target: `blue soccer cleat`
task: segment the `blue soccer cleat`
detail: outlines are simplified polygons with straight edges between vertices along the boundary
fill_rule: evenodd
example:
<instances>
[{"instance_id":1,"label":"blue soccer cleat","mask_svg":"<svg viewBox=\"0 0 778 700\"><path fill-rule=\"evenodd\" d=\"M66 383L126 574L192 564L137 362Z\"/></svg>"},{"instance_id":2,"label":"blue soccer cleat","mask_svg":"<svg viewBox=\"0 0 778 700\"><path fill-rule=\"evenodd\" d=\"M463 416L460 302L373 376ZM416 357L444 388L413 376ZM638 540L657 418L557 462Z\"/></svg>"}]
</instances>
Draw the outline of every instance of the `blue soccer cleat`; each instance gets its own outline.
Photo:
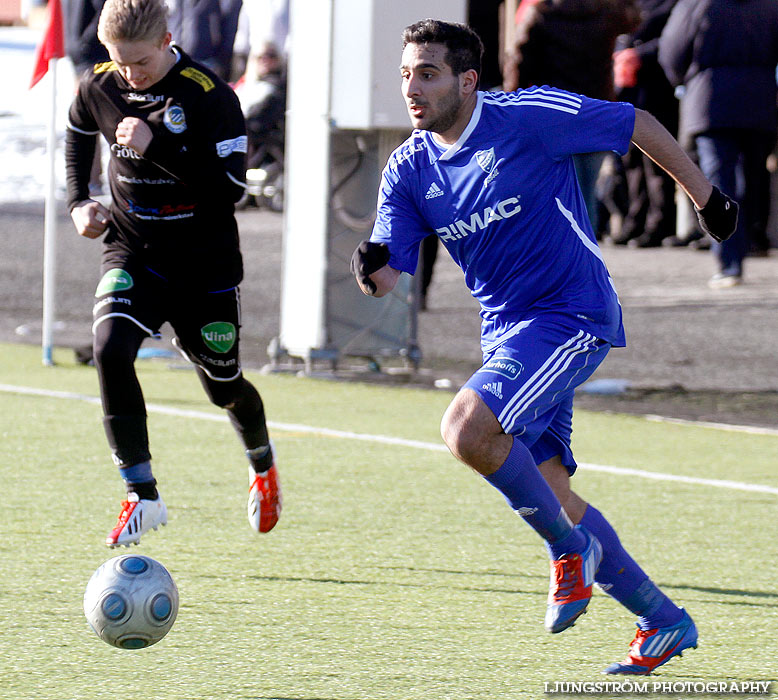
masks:
<instances>
[{"instance_id":1,"label":"blue soccer cleat","mask_svg":"<svg viewBox=\"0 0 778 700\"><path fill-rule=\"evenodd\" d=\"M582 553L566 554L556 560L551 560L551 576L547 610L545 617L545 628L551 633L558 633L573 625L579 616L585 613L592 594L595 574L602 559L602 547L598 539L582 527L577 526L587 539L587 545Z\"/></svg>"},{"instance_id":2,"label":"blue soccer cleat","mask_svg":"<svg viewBox=\"0 0 778 700\"><path fill-rule=\"evenodd\" d=\"M630 651L627 658L619 663L613 663L605 669L604 673L613 674L648 675L675 656L681 656L684 649L697 647L698 635L697 629L691 617L684 609L682 619L674 625L647 630L639 629L630 647Z\"/></svg>"}]
</instances>

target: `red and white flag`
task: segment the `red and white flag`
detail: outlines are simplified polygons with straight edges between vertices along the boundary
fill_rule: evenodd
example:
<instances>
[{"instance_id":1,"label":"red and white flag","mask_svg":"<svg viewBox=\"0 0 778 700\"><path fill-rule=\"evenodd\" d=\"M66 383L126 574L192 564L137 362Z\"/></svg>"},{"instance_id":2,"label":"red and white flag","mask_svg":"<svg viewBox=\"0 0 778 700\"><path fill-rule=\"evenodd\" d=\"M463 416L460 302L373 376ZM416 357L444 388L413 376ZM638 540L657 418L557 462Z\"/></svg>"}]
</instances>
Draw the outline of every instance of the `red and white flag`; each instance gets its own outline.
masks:
<instances>
[{"instance_id":1,"label":"red and white flag","mask_svg":"<svg viewBox=\"0 0 778 700\"><path fill-rule=\"evenodd\" d=\"M53 58L61 58L65 57L64 42L64 31L62 10L60 0L48 0L48 9L47 24L43 38L36 51L35 66L30 86L30 89L39 82L48 71L49 60Z\"/></svg>"}]
</instances>

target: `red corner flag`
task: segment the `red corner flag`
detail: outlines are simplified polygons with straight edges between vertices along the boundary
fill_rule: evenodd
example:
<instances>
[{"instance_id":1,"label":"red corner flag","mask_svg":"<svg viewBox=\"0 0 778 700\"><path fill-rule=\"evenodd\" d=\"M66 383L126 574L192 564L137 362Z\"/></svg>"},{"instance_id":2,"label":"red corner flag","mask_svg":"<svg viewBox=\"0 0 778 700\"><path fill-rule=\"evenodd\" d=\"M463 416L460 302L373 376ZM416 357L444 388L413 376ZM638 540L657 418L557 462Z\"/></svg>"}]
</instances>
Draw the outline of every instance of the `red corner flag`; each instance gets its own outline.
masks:
<instances>
[{"instance_id":1,"label":"red corner flag","mask_svg":"<svg viewBox=\"0 0 778 700\"><path fill-rule=\"evenodd\" d=\"M48 0L48 11L47 24L41 44L37 47L34 72L31 80L30 89L39 82L48 71L49 60L53 58L61 58L65 57L63 18L60 0Z\"/></svg>"}]
</instances>

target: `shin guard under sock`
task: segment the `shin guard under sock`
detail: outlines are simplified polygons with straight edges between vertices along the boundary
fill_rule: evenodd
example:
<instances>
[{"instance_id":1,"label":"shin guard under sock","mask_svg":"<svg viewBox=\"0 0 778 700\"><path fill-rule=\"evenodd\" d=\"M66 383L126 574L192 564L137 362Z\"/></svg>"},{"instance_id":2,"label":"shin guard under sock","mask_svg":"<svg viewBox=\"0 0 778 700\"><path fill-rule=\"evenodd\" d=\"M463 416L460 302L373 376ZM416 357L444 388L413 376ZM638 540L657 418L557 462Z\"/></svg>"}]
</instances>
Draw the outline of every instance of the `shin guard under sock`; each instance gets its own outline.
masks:
<instances>
[{"instance_id":1,"label":"shin guard under sock","mask_svg":"<svg viewBox=\"0 0 778 700\"><path fill-rule=\"evenodd\" d=\"M514 437L512 447L504 463L493 473L484 478L501 492L510 506L547 542L553 544L565 540L566 552L580 552L585 548L586 540L582 533L574 527L552 490L539 471L529 450L522 442Z\"/></svg>"},{"instance_id":2,"label":"shin guard under sock","mask_svg":"<svg viewBox=\"0 0 778 700\"><path fill-rule=\"evenodd\" d=\"M595 508L589 504L580 524L597 537L603 548L603 557L595 578L599 587L639 617L638 623L641 629L652 629L674 624L681 618L682 612L653 582L623 547L617 534L605 517Z\"/></svg>"}]
</instances>

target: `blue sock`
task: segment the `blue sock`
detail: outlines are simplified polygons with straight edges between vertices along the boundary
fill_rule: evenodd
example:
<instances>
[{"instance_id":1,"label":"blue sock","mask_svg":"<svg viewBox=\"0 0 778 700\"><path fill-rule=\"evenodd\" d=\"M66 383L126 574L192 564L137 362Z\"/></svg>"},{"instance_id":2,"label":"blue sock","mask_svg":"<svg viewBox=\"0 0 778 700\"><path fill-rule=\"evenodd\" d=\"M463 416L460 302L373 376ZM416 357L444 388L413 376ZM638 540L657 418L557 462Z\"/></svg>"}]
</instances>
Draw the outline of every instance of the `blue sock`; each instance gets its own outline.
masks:
<instances>
[{"instance_id":1,"label":"blue sock","mask_svg":"<svg viewBox=\"0 0 778 700\"><path fill-rule=\"evenodd\" d=\"M560 540L553 542L546 541L546 548L551 559L560 559L563 555L574 552L582 552L585 545L585 541L581 536L581 528L574 526L573 532L569 535Z\"/></svg>"},{"instance_id":2,"label":"blue sock","mask_svg":"<svg viewBox=\"0 0 778 700\"><path fill-rule=\"evenodd\" d=\"M139 484L154 481L151 465L150 461L145 461L126 467L120 467L119 470L121 476L127 485Z\"/></svg>"},{"instance_id":3,"label":"blue sock","mask_svg":"<svg viewBox=\"0 0 778 700\"><path fill-rule=\"evenodd\" d=\"M594 578L601 589L638 616L638 624L641 629L651 629L672 625L679 621L683 613L653 582L622 546L617 534L611 525L597 509L589 504L580 524L598 538L603 548L603 559Z\"/></svg>"},{"instance_id":4,"label":"blue sock","mask_svg":"<svg viewBox=\"0 0 778 700\"><path fill-rule=\"evenodd\" d=\"M504 463L493 473L484 478L501 492L510 506L545 540L552 545L565 541L565 552L580 552L585 548L586 540L580 531L576 530L552 490L539 471L529 450L522 442L514 438L512 448Z\"/></svg>"}]
</instances>

